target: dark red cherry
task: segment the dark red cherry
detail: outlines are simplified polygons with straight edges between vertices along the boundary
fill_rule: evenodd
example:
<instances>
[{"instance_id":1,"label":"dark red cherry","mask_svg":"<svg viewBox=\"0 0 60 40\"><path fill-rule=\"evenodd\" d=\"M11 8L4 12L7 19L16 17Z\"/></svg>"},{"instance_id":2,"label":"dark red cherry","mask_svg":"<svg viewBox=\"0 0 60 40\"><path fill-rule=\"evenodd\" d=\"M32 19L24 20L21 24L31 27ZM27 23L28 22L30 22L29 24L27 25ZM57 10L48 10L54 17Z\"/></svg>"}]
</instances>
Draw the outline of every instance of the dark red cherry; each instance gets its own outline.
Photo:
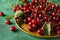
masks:
<instances>
[{"instance_id":1,"label":"dark red cherry","mask_svg":"<svg viewBox=\"0 0 60 40\"><path fill-rule=\"evenodd\" d=\"M29 23L28 19L24 19L24 23L28 24Z\"/></svg>"},{"instance_id":2,"label":"dark red cherry","mask_svg":"<svg viewBox=\"0 0 60 40\"><path fill-rule=\"evenodd\" d=\"M28 8L27 7L23 7L24 12L26 12Z\"/></svg>"},{"instance_id":3,"label":"dark red cherry","mask_svg":"<svg viewBox=\"0 0 60 40\"><path fill-rule=\"evenodd\" d=\"M48 1L46 0L42 0L43 3L46 3Z\"/></svg>"},{"instance_id":4,"label":"dark red cherry","mask_svg":"<svg viewBox=\"0 0 60 40\"><path fill-rule=\"evenodd\" d=\"M52 16L53 20L56 20L54 21L58 20L58 17L54 16L53 18Z\"/></svg>"},{"instance_id":5,"label":"dark red cherry","mask_svg":"<svg viewBox=\"0 0 60 40\"><path fill-rule=\"evenodd\" d=\"M21 17L17 17L16 20L17 22L20 21Z\"/></svg>"},{"instance_id":6,"label":"dark red cherry","mask_svg":"<svg viewBox=\"0 0 60 40\"><path fill-rule=\"evenodd\" d=\"M39 14L39 18L42 18L44 16L41 14Z\"/></svg>"},{"instance_id":7,"label":"dark red cherry","mask_svg":"<svg viewBox=\"0 0 60 40\"><path fill-rule=\"evenodd\" d=\"M43 35L43 30L42 29L38 29L38 33L41 35Z\"/></svg>"},{"instance_id":8,"label":"dark red cherry","mask_svg":"<svg viewBox=\"0 0 60 40\"><path fill-rule=\"evenodd\" d=\"M43 5L41 5L37 8L40 10L44 9L43 8Z\"/></svg>"},{"instance_id":9,"label":"dark red cherry","mask_svg":"<svg viewBox=\"0 0 60 40\"><path fill-rule=\"evenodd\" d=\"M50 3L48 3L48 7L51 7L53 5Z\"/></svg>"},{"instance_id":10,"label":"dark red cherry","mask_svg":"<svg viewBox=\"0 0 60 40\"><path fill-rule=\"evenodd\" d=\"M36 24L36 20L32 20L32 23L35 24Z\"/></svg>"},{"instance_id":11,"label":"dark red cherry","mask_svg":"<svg viewBox=\"0 0 60 40\"><path fill-rule=\"evenodd\" d=\"M10 20L6 20L5 22L6 24L10 24L11 23Z\"/></svg>"},{"instance_id":12,"label":"dark red cherry","mask_svg":"<svg viewBox=\"0 0 60 40\"><path fill-rule=\"evenodd\" d=\"M37 23L40 24L40 18L37 18Z\"/></svg>"},{"instance_id":13,"label":"dark red cherry","mask_svg":"<svg viewBox=\"0 0 60 40\"><path fill-rule=\"evenodd\" d=\"M44 16L44 18L47 22L49 19L49 17L48 16Z\"/></svg>"},{"instance_id":14,"label":"dark red cherry","mask_svg":"<svg viewBox=\"0 0 60 40\"><path fill-rule=\"evenodd\" d=\"M32 22L29 22L28 25L31 26L32 24Z\"/></svg>"},{"instance_id":15,"label":"dark red cherry","mask_svg":"<svg viewBox=\"0 0 60 40\"><path fill-rule=\"evenodd\" d=\"M53 16L56 16L56 13L54 12L53 11L51 15Z\"/></svg>"},{"instance_id":16,"label":"dark red cherry","mask_svg":"<svg viewBox=\"0 0 60 40\"><path fill-rule=\"evenodd\" d=\"M11 31L15 31L16 30L15 26L11 26L10 29Z\"/></svg>"},{"instance_id":17,"label":"dark red cherry","mask_svg":"<svg viewBox=\"0 0 60 40\"><path fill-rule=\"evenodd\" d=\"M55 33L58 35L60 35L60 30Z\"/></svg>"},{"instance_id":18,"label":"dark red cherry","mask_svg":"<svg viewBox=\"0 0 60 40\"><path fill-rule=\"evenodd\" d=\"M28 30L31 32L35 32L36 30L36 28L34 27L28 26Z\"/></svg>"},{"instance_id":19,"label":"dark red cherry","mask_svg":"<svg viewBox=\"0 0 60 40\"><path fill-rule=\"evenodd\" d=\"M56 31L60 30L60 27L58 26L56 26Z\"/></svg>"},{"instance_id":20,"label":"dark red cherry","mask_svg":"<svg viewBox=\"0 0 60 40\"><path fill-rule=\"evenodd\" d=\"M4 16L4 13L2 12L0 12L0 16Z\"/></svg>"},{"instance_id":21,"label":"dark red cherry","mask_svg":"<svg viewBox=\"0 0 60 40\"><path fill-rule=\"evenodd\" d=\"M27 0L22 0L25 2L27 2Z\"/></svg>"},{"instance_id":22,"label":"dark red cherry","mask_svg":"<svg viewBox=\"0 0 60 40\"><path fill-rule=\"evenodd\" d=\"M57 23L55 21L51 21L51 25L55 25Z\"/></svg>"},{"instance_id":23,"label":"dark red cherry","mask_svg":"<svg viewBox=\"0 0 60 40\"><path fill-rule=\"evenodd\" d=\"M33 18L28 18L28 22L29 20L31 23L32 19Z\"/></svg>"},{"instance_id":24,"label":"dark red cherry","mask_svg":"<svg viewBox=\"0 0 60 40\"><path fill-rule=\"evenodd\" d=\"M17 12L15 11L20 10L20 8L17 4L13 7L14 12Z\"/></svg>"},{"instance_id":25,"label":"dark red cherry","mask_svg":"<svg viewBox=\"0 0 60 40\"><path fill-rule=\"evenodd\" d=\"M60 13L60 6L57 11L57 13Z\"/></svg>"}]
</instances>

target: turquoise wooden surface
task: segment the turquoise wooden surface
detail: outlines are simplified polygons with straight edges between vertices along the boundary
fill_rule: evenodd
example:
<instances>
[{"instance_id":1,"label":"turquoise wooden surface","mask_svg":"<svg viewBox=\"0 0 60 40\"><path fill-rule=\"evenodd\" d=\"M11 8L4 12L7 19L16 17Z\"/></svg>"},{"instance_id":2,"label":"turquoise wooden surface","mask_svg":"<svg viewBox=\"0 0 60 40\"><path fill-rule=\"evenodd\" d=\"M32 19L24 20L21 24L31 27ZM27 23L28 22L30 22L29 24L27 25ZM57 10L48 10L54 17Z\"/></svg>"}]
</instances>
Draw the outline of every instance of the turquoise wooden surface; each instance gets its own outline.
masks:
<instances>
[{"instance_id":1,"label":"turquoise wooden surface","mask_svg":"<svg viewBox=\"0 0 60 40\"><path fill-rule=\"evenodd\" d=\"M20 30L19 30L14 21L13 17L9 20L13 23L10 25L6 25L4 21L6 20L6 17L0 17L0 40L60 40L60 37L52 38L48 39L44 38L40 38L32 36L29 35L25 33ZM4 12L6 16L14 15L14 13L11 5L16 3L16 0L0 0L0 11ZM9 29L11 25L14 25L17 29L17 31L15 32L10 31L10 29ZM56 0L55 1L55 3L58 3L60 1L56 2Z\"/></svg>"}]
</instances>

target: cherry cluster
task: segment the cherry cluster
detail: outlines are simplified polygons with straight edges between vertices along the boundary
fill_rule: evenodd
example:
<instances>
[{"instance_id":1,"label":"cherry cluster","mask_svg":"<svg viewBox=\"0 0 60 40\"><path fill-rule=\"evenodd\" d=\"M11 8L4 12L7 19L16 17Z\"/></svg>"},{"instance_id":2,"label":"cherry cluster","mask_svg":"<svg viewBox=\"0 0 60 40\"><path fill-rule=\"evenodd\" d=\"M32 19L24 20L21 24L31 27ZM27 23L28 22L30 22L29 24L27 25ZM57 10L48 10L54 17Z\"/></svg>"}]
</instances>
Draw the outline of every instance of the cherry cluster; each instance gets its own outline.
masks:
<instances>
[{"instance_id":1,"label":"cherry cluster","mask_svg":"<svg viewBox=\"0 0 60 40\"><path fill-rule=\"evenodd\" d=\"M28 3L27 0L22 0L26 3L23 5L15 5L13 9L14 11L15 12L19 10L22 10L24 13L23 17L18 17L17 20L23 19L25 21L23 22L29 25L28 28L29 31L33 32L37 30L38 30L39 35L40 34L43 34L43 30L41 29L43 24L46 22L51 22L52 29L51 32L56 33L58 35L60 35L60 7L59 5L51 3L47 3L47 0L32 0L32 2ZM57 25L58 23L59 25ZM55 25L57 26L54 26ZM54 32L54 30L55 30L55 31Z\"/></svg>"}]
</instances>

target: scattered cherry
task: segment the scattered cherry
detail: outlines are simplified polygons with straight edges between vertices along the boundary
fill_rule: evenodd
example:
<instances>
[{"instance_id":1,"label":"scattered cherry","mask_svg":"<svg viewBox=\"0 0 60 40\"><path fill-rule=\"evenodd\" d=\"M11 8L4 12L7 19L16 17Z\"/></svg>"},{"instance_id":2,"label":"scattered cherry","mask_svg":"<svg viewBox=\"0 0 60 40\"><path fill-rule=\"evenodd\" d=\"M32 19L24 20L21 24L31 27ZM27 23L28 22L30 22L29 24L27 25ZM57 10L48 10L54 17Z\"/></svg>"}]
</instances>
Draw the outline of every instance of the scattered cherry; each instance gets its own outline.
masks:
<instances>
[{"instance_id":1,"label":"scattered cherry","mask_svg":"<svg viewBox=\"0 0 60 40\"><path fill-rule=\"evenodd\" d=\"M6 20L5 23L7 24L11 24L10 20Z\"/></svg>"},{"instance_id":2,"label":"scattered cherry","mask_svg":"<svg viewBox=\"0 0 60 40\"><path fill-rule=\"evenodd\" d=\"M10 29L11 31L15 31L16 30L15 26L11 26Z\"/></svg>"},{"instance_id":3,"label":"scattered cherry","mask_svg":"<svg viewBox=\"0 0 60 40\"><path fill-rule=\"evenodd\" d=\"M0 12L0 16L4 16L4 13L2 12Z\"/></svg>"}]
</instances>

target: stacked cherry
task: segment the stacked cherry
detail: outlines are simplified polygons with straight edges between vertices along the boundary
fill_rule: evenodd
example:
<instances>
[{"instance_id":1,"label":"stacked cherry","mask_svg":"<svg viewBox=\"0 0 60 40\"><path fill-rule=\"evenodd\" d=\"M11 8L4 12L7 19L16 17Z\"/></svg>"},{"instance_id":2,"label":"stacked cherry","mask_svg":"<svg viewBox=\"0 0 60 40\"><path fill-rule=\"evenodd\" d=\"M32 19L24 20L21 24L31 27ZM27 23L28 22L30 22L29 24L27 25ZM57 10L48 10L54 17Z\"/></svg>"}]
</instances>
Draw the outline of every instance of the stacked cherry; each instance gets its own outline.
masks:
<instances>
[{"instance_id":1,"label":"stacked cherry","mask_svg":"<svg viewBox=\"0 0 60 40\"><path fill-rule=\"evenodd\" d=\"M20 5L19 7L19 5L15 5L13 9L14 9L14 13L15 12L19 10L22 10L24 13L25 11L24 16L23 18L21 17L16 19L22 19L25 21L23 22L29 25L28 28L29 31L33 32L38 30L39 35L40 34L43 34L43 30L41 29L43 24L46 22L51 22L52 30L51 31L52 33L54 29L55 31L54 32L58 35L60 35L60 16L59 17L60 13L60 6L56 4L51 3L47 3L47 0L32 0L32 2L28 3L27 0L24 0L25 4L24 5ZM55 24L59 24L59 25L54 27L54 25L57 25Z\"/></svg>"}]
</instances>

